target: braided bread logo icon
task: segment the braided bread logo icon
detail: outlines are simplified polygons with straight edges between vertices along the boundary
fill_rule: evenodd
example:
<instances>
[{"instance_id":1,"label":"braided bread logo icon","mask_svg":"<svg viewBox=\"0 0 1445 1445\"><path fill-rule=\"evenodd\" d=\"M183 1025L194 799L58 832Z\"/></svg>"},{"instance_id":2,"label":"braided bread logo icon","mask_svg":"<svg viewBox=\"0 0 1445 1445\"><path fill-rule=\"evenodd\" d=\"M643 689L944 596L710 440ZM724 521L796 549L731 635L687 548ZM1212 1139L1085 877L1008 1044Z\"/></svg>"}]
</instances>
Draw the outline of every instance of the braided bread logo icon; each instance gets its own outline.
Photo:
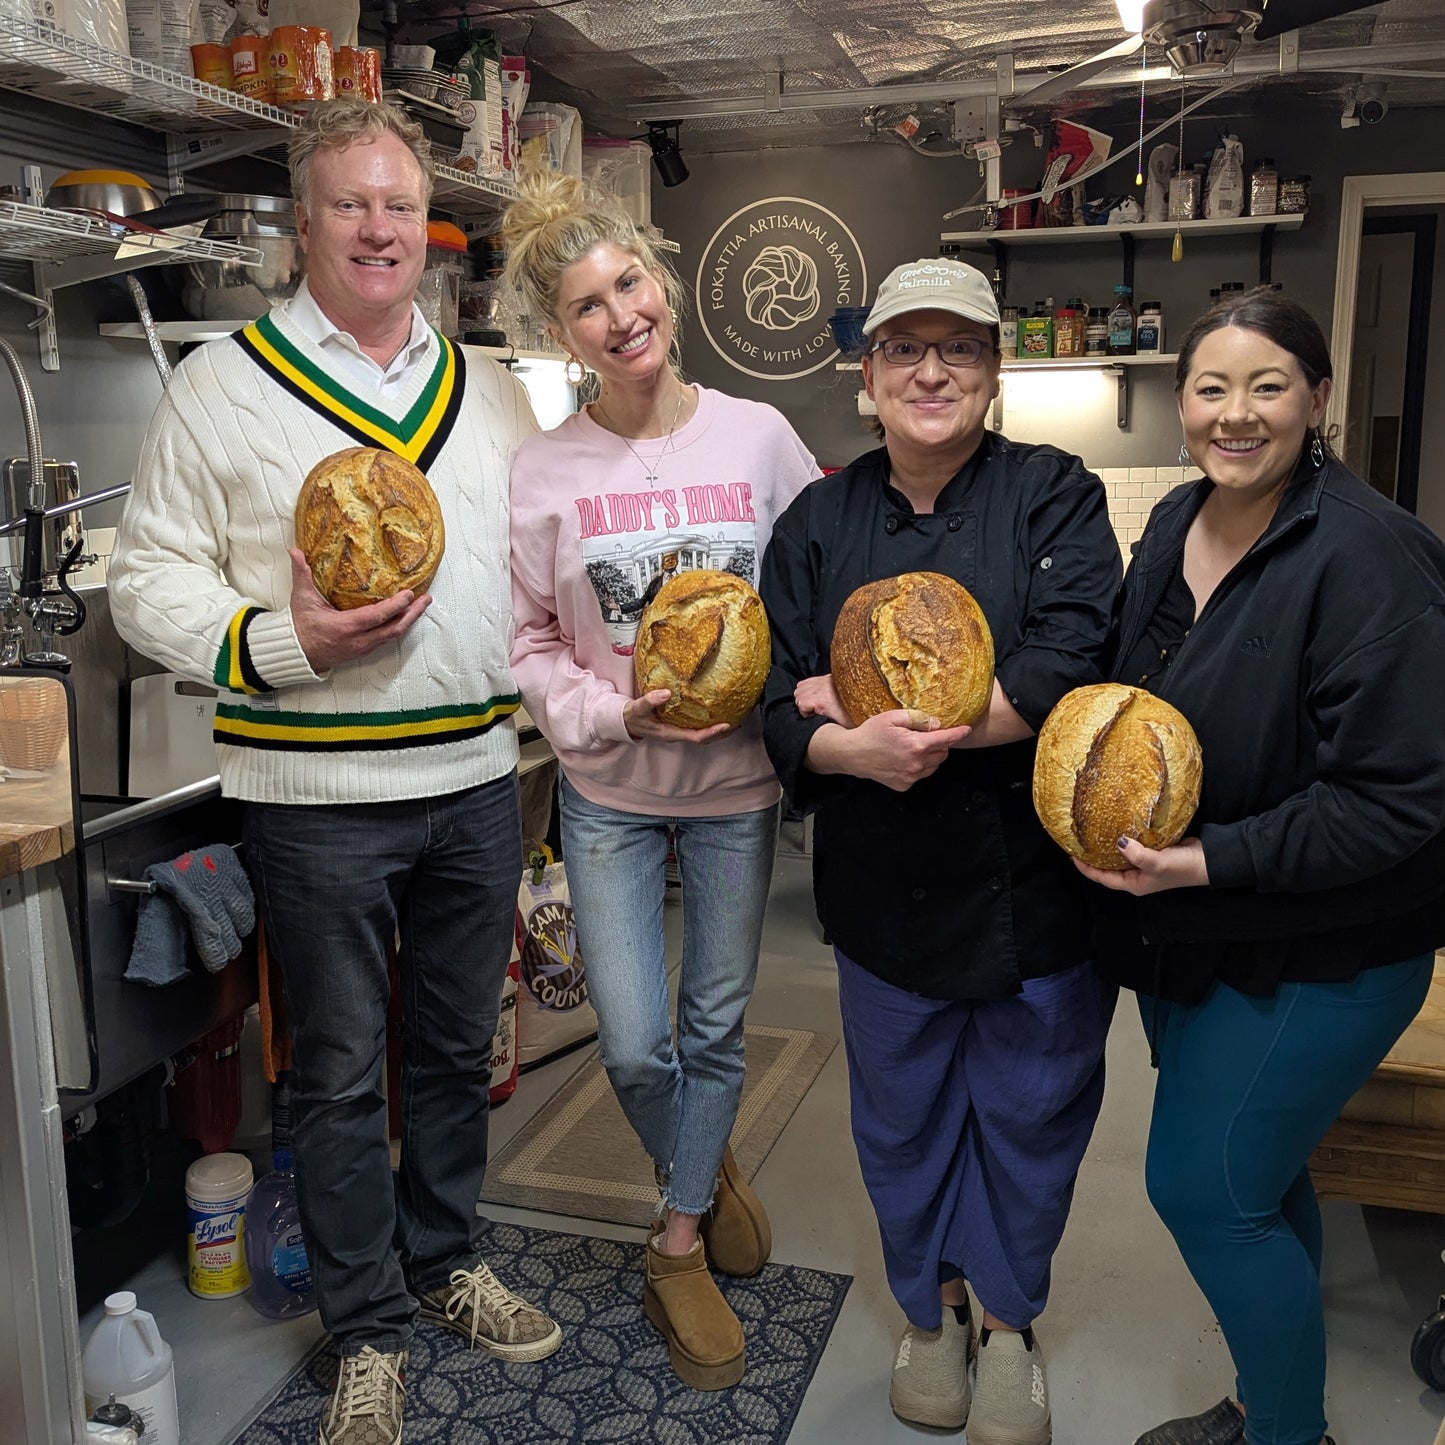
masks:
<instances>
[{"instance_id":1,"label":"braided bread logo icon","mask_svg":"<svg viewBox=\"0 0 1445 1445\"><path fill-rule=\"evenodd\" d=\"M744 275L743 288L748 319L772 331L792 329L816 315L820 307L817 265L811 257L793 245L769 245L762 249Z\"/></svg>"},{"instance_id":2,"label":"braided bread logo icon","mask_svg":"<svg viewBox=\"0 0 1445 1445\"><path fill-rule=\"evenodd\" d=\"M695 284L698 322L709 345L728 365L748 375L770 381L804 377L832 364L839 353L830 322L837 309L861 305L868 296L866 263L859 242L840 215L815 202L796 196L773 196L747 203L724 218L700 254Z\"/></svg>"}]
</instances>

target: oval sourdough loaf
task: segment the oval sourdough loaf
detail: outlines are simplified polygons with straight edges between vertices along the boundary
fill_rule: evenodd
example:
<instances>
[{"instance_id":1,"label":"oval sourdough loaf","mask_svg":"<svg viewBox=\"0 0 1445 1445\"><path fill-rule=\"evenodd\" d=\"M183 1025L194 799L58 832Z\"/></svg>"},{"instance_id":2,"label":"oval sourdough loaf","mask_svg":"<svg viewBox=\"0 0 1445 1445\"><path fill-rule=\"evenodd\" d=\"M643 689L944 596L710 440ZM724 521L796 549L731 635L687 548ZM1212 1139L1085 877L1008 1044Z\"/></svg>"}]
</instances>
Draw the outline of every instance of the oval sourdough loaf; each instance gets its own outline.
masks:
<instances>
[{"instance_id":1,"label":"oval sourdough loaf","mask_svg":"<svg viewBox=\"0 0 1445 1445\"><path fill-rule=\"evenodd\" d=\"M735 574L703 569L684 572L666 581L642 613L634 651L634 670L638 694L661 688L671 689L673 696L657 713L664 721L689 729L702 729L718 723L739 724L757 702L770 667L770 634L762 601L752 586Z\"/></svg>"},{"instance_id":2,"label":"oval sourdough loaf","mask_svg":"<svg viewBox=\"0 0 1445 1445\"><path fill-rule=\"evenodd\" d=\"M345 611L383 600L406 588L421 594L433 581L445 548L445 532L440 506L424 472L391 451L359 447L346 449L323 459L307 475L297 500L295 518L296 545L305 553L316 588L334 606Z\"/></svg>"},{"instance_id":3,"label":"oval sourdough loaf","mask_svg":"<svg viewBox=\"0 0 1445 1445\"><path fill-rule=\"evenodd\" d=\"M1065 695L1049 714L1039 732L1033 780L1033 803L1048 834L1070 854L1100 869L1121 870L1128 866L1117 847L1119 837L1130 837L1153 849L1170 846L1181 838L1197 807L1202 776L1202 752L1190 724L1178 710L1144 690L1115 682L1078 688Z\"/></svg>"},{"instance_id":4,"label":"oval sourdough loaf","mask_svg":"<svg viewBox=\"0 0 1445 1445\"><path fill-rule=\"evenodd\" d=\"M973 723L987 708L993 685L994 657L992 635L980 606L963 586L943 574L913 571L855 589L842 607L833 634L830 665L836 692L856 726L875 714L902 708L937 717L944 728Z\"/></svg>"}]
</instances>

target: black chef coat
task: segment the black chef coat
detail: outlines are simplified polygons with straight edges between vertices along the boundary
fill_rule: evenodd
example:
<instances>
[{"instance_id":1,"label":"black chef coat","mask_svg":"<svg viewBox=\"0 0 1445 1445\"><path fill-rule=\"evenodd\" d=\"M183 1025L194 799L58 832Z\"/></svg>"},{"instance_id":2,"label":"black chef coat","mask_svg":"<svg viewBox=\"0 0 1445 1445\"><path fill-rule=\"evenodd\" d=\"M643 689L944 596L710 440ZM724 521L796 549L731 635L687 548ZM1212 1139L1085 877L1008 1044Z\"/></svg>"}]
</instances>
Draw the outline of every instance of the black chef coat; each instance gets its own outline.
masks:
<instances>
[{"instance_id":1,"label":"black chef coat","mask_svg":"<svg viewBox=\"0 0 1445 1445\"><path fill-rule=\"evenodd\" d=\"M808 487L778 520L762 566L760 586L773 634L773 662L763 701L765 740L778 775L796 806L814 810L814 889L820 919L840 951L880 978L920 995L946 999L987 999L1016 994L1023 979L1059 972L1089 957L1085 882L1039 824L1030 797L1035 740L952 752L936 773L900 793L867 779L813 774L804 767L808 744L824 719L800 717L792 699L797 681L828 672L832 633L844 600L861 585L910 571L936 571L956 579L979 601L993 633L998 681L1014 707L1035 731L1065 691L1099 681L1121 562L1101 483L1077 458L1050 447L1020 445L987 433L975 454L944 487L931 514L919 514L889 482L888 453L882 448Z\"/></svg>"}]
</instances>

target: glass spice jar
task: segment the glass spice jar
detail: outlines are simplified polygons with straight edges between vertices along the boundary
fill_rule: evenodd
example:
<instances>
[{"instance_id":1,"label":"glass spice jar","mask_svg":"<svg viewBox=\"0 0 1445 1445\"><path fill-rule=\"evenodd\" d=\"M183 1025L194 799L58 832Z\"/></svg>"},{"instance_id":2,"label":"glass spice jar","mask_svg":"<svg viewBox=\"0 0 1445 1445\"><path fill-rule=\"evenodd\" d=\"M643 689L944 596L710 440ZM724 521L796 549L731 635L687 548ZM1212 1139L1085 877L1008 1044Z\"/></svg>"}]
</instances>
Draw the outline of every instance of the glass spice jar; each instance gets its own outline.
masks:
<instances>
[{"instance_id":1,"label":"glass spice jar","mask_svg":"<svg viewBox=\"0 0 1445 1445\"><path fill-rule=\"evenodd\" d=\"M1307 212L1309 207L1310 175L1281 177L1279 189L1278 214L1301 214Z\"/></svg>"}]
</instances>

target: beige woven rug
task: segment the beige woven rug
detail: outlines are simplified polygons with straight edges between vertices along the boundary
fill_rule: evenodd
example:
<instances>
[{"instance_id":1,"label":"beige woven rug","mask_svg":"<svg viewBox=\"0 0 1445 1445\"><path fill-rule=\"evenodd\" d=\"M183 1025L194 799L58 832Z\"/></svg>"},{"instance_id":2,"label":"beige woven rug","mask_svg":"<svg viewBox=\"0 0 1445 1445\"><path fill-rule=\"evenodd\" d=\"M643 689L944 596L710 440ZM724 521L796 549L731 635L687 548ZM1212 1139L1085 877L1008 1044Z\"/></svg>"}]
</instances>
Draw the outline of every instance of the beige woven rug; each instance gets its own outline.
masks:
<instances>
[{"instance_id":1,"label":"beige woven rug","mask_svg":"<svg viewBox=\"0 0 1445 1445\"><path fill-rule=\"evenodd\" d=\"M602 1066L594 1054L488 1164L481 1200L587 1219L645 1226L655 1216L658 1196L650 1160L621 1112ZM751 1180L838 1042L832 1035L764 1026L745 1027L746 1079L731 1143L741 1172Z\"/></svg>"}]
</instances>

